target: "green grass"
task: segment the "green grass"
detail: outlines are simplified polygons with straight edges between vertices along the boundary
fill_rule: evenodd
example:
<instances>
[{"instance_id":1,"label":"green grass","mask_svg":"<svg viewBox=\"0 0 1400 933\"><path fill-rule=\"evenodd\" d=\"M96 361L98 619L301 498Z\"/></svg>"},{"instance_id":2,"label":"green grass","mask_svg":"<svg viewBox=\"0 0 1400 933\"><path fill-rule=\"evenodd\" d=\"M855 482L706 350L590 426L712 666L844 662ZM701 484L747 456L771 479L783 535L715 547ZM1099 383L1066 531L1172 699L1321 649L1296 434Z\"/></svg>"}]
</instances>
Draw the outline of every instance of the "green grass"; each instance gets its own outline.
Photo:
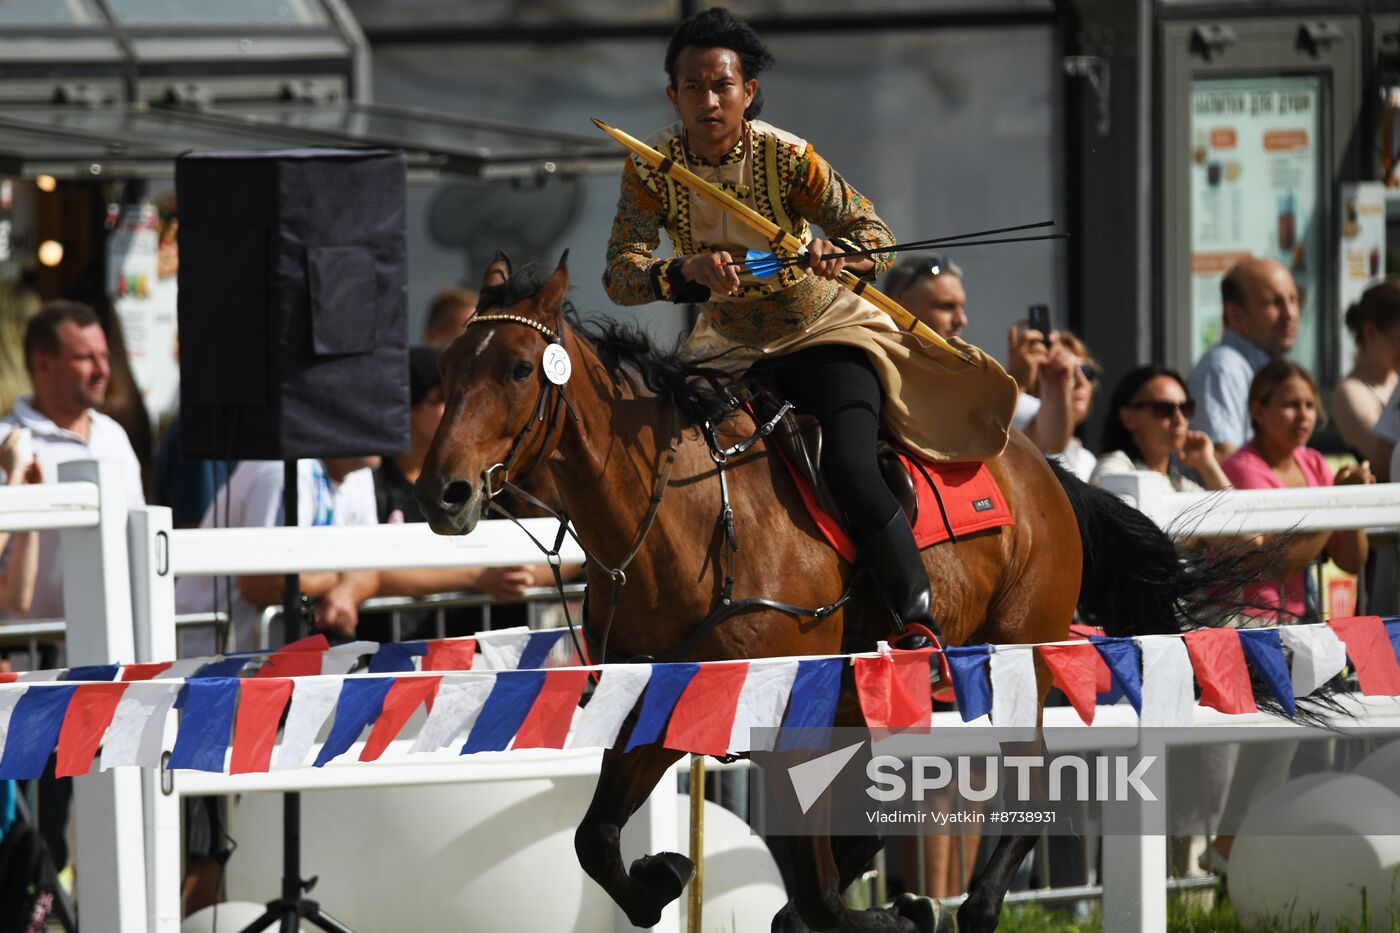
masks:
<instances>
[{"instance_id":1,"label":"green grass","mask_svg":"<svg viewBox=\"0 0 1400 933\"><path fill-rule=\"evenodd\" d=\"M1169 901L1167 933L1243 933L1248 929L1252 933L1365 933L1369 928L1366 921L1371 915L1370 905L1363 892L1359 914L1361 922L1357 924L1339 923L1335 928L1320 928L1309 917L1284 917L1272 924L1246 928L1235 914L1227 899L1212 899L1207 892L1171 896ZM1003 912L999 933L1102 933L1103 927L1098 904L1093 904L1093 914L1088 919L1075 919L1065 912L1052 910L1036 905L1009 905ZM1400 933L1400 921L1392 921L1388 933Z\"/></svg>"}]
</instances>

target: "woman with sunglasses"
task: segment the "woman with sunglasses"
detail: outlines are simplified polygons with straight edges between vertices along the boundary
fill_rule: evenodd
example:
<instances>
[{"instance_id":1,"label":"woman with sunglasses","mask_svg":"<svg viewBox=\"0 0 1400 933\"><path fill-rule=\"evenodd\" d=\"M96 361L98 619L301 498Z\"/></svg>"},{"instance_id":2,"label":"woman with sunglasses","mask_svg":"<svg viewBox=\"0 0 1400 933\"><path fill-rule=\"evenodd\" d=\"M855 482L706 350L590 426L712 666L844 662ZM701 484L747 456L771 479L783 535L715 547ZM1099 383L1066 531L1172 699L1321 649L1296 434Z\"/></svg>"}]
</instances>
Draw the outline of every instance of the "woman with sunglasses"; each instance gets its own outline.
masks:
<instances>
[{"instance_id":1,"label":"woman with sunglasses","mask_svg":"<svg viewBox=\"0 0 1400 933\"><path fill-rule=\"evenodd\" d=\"M1091 477L1091 484L1099 485L1104 476L1148 469L1166 475L1176 491L1199 491L1204 487L1181 473L1181 466L1195 471L1209 490L1229 488L1230 482L1215 457L1213 445L1203 432L1188 431L1188 422L1195 410L1195 402L1188 395L1184 381L1175 371L1155 364L1148 364L1129 371L1116 386L1109 400L1109 414L1104 425L1101 456Z\"/></svg>"}]
</instances>

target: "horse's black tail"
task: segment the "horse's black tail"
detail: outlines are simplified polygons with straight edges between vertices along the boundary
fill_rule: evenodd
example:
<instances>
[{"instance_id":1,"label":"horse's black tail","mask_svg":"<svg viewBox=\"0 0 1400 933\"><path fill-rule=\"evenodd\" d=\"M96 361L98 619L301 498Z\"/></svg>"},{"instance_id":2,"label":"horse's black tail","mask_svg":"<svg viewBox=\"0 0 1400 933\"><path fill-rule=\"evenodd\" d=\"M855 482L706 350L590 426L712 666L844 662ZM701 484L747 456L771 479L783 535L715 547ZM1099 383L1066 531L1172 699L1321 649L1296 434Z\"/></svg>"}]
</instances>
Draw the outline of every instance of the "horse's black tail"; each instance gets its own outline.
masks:
<instances>
[{"instance_id":1,"label":"horse's black tail","mask_svg":"<svg viewBox=\"0 0 1400 933\"><path fill-rule=\"evenodd\" d=\"M1190 555L1179 552L1172 539L1147 516L1118 497L1081 481L1052 460L1048 461L1073 508L1078 523L1083 553L1083 573L1079 603L1080 618L1114 636L1170 634L1228 625L1250 609L1260 608L1245 598L1246 587L1275 578L1292 536L1278 535L1262 546L1233 545ZM1326 688L1298 701L1297 719L1316 723L1323 712L1337 709ZM1278 714L1284 712L1251 666L1255 700L1260 709Z\"/></svg>"}]
</instances>

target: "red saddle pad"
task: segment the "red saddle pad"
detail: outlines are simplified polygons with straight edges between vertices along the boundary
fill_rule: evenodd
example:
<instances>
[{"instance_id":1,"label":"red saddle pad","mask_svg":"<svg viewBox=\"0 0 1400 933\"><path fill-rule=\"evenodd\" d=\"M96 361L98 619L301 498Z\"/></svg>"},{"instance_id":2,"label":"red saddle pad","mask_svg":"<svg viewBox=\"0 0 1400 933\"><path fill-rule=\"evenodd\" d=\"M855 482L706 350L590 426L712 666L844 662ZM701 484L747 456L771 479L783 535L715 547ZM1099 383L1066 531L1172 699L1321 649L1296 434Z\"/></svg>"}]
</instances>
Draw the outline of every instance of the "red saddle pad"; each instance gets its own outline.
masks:
<instances>
[{"instance_id":1,"label":"red saddle pad","mask_svg":"<svg viewBox=\"0 0 1400 933\"><path fill-rule=\"evenodd\" d=\"M918 517L913 529L916 542L921 549L968 534L1013 523L1009 509L996 480L983 462L921 462L922 470L908 453L900 451L898 455L912 478L918 495ZM779 450L779 455L796 483L806 507L827 540L847 561L855 562L856 547L842 526L818 504L812 488Z\"/></svg>"}]
</instances>

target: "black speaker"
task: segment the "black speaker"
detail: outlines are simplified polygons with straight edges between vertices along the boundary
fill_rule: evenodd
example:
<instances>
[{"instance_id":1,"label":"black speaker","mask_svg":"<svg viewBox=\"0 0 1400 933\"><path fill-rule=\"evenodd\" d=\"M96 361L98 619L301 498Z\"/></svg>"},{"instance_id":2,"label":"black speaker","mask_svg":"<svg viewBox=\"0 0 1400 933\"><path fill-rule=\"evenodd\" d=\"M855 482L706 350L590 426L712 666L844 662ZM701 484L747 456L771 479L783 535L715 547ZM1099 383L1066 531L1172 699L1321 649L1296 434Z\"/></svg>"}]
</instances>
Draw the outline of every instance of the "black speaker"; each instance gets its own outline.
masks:
<instances>
[{"instance_id":1,"label":"black speaker","mask_svg":"<svg viewBox=\"0 0 1400 933\"><path fill-rule=\"evenodd\" d=\"M181 452L186 458L275 460L396 453L409 449L405 231L406 185L403 155L385 150L306 149L285 151L194 153L176 159L179 238L178 314L181 380Z\"/></svg>"}]
</instances>

